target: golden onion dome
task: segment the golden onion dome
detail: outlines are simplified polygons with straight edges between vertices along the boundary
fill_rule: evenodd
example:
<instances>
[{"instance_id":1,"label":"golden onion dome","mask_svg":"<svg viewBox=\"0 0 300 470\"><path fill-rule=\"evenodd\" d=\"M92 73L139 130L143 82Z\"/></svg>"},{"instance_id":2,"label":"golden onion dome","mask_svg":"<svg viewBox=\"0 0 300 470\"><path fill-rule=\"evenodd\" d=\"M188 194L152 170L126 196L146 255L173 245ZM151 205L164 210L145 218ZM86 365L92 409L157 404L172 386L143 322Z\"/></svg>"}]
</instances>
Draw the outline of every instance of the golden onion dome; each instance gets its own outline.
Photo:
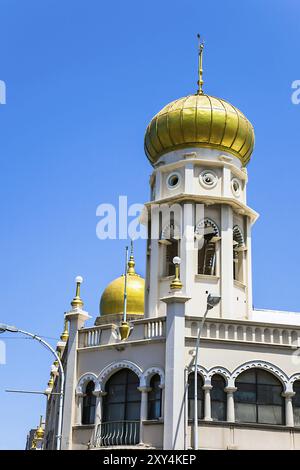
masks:
<instances>
[{"instance_id":1,"label":"golden onion dome","mask_svg":"<svg viewBox=\"0 0 300 470\"><path fill-rule=\"evenodd\" d=\"M241 111L223 99L213 97L198 91L197 94L184 97L170 103L154 116L147 128L145 135L145 152L151 163L155 164L162 155L171 151L186 147L203 147L215 149L230 153L239 158L244 167L248 162L254 147L254 131L252 125Z\"/></svg>"},{"instance_id":2,"label":"golden onion dome","mask_svg":"<svg viewBox=\"0 0 300 470\"><path fill-rule=\"evenodd\" d=\"M135 272L135 264L133 254L131 254L128 264L127 275L127 314L132 315L144 315L144 302L145 280ZM124 314L124 298L125 278L124 274L110 283L103 292L100 302L100 315L120 314Z\"/></svg>"}]
</instances>

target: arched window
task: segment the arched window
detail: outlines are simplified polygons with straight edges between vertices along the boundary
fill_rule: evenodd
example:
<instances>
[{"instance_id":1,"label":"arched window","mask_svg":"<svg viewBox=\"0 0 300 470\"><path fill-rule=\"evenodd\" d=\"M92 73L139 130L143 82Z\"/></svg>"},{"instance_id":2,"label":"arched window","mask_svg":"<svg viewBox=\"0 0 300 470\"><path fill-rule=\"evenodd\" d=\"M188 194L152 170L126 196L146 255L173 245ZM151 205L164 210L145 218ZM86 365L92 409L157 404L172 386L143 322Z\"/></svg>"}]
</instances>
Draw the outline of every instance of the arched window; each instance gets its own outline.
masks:
<instances>
[{"instance_id":1,"label":"arched window","mask_svg":"<svg viewBox=\"0 0 300 470\"><path fill-rule=\"evenodd\" d=\"M227 395L224 389L226 385L223 377L219 375L215 374L211 380L212 389L211 390L211 397L212 415L212 419L218 421L226 421L227 399Z\"/></svg>"},{"instance_id":2,"label":"arched window","mask_svg":"<svg viewBox=\"0 0 300 470\"><path fill-rule=\"evenodd\" d=\"M188 419L191 420L194 418L194 375L192 372L188 377ZM204 417L204 393L202 388L204 384L202 378L198 373L197 377L198 409L198 419L203 419Z\"/></svg>"},{"instance_id":3,"label":"arched window","mask_svg":"<svg viewBox=\"0 0 300 470\"><path fill-rule=\"evenodd\" d=\"M293 400L294 421L294 423L295 426L300 426L300 380L294 382L294 386L293 387L295 394L292 400Z\"/></svg>"},{"instance_id":4,"label":"arched window","mask_svg":"<svg viewBox=\"0 0 300 470\"><path fill-rule=\"evenodd\" d=\"M160 376L157 374L151 378L150 385L151 390L148 394L148 419L159 419L161 416L161 403L162 391L160 387Z\"/></svg>"},{"instance_id":5,"label":"arched window","mask_svg":"<svg viewBox=\"0 0 300 470\"><path fill-rule=\"evenodd\" d=\"M141 394L138 389L139 385L139 379L135 373L128 369L122 369L114 374L107 382L105 388L107 395L104 396L103 405L103 418L101 426L101 439L102 445L136 445L139 441L139 430L140 408Z\"/></svg>"},{"instance_id":6,"label":"arched window","mask_svg":"<svg viewBox=\"0 0 300 470\"><path fill-rule=\"evenodd\" d=\"M235 399L236 421L241 422L282 425L284 422L284 400L282 396L282 386L279 380L272 374L264 370L258 369L251 369L239 375L236 380L236 384L237 390L234 395Z\"/></svg>"},{"instance_id":7,"label":"arched window","mask_svg":"<svg viewBox=\"0 0 300 470\"><path fill-rule=\"evenodd\" d=\"M205 219L196 226L195 235L199 238L198 261L198 274L209 275L216 275L216 244L214 238L219 236L219 231L217 226L211 219Z\"/></svg>"},{"instance_id":8,"label":"arched window","mask_svg":"<svg viewBox=\"0 0 300 470\"><path fill-rule=\"evenodd\" d=\"M244 238L241 230L236 224L233 228L233 274L234 280L236 280L240 282L243 282L243 261L245 244L244 243Z\"/></svg>"},{"instance_id":9,"label":"arched window","mask_svg":"<svg viewBox=\"0 0 300 470\"><path fill-rule=\"evenodd\" d=\"M95 420L95 419L96 398L93 393L95 386L95 385L93 381L89 381L86 386L85 392L83 397L82 416L82 424L94 424Z\"/></svg>"},{"instance_id":10,"label":"arched window","mask_svg":"<svg viewBox=\"0 0 300 470\"><path fill-rule=\"evenodd\" d=\"M166 225L161 234L161 241L165 247L165 262L164 275L169 276L173 276L175 273L175 267L173 262L173 258L179 255L179 249L180 231L179 227L175 224L174 219L174 215L172 212L170 215L170 223Z\"/></svg>"},{"instance_id":11,"label":"arched window","mask_svg":"<svg viewBox=\"0 0 300 470\"><path fill-rule=\"evenodd\" d=\"M139 420L140 416L140 406L141 394L138 389L139 385L139 379L135 373L128 369L122 369L113 375L107 382L105 388L107 395L104 396L103 405L103 421L110 421Z\"/></svg>"}]
</instances>

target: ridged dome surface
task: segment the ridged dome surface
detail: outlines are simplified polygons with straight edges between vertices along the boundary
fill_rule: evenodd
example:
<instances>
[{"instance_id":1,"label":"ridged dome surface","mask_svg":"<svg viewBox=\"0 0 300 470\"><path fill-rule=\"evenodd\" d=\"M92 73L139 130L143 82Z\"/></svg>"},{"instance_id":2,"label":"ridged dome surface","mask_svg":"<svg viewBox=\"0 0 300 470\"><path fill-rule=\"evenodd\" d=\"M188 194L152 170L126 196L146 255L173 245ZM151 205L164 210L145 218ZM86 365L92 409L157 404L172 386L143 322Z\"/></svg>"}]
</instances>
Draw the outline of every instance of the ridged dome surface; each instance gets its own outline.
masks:
<instances>
[{"instance_id":1,"label":"ridged dome surface","mask_svg":"<svg viewBox=\"0 0 300 470\"><path fill-rule=\"evenodd\" d=\"M235 107L222 99L203 94L196 94L178 99L170 103L154 116L147 128L145 135L145 152L151 163L155 164L162 155L173 150L186 147L203 147L217 149L230 153L239 158L244 167L249 161L254 145L254 132L253 127L244 114Z\"/></svg>"}]
</instances>

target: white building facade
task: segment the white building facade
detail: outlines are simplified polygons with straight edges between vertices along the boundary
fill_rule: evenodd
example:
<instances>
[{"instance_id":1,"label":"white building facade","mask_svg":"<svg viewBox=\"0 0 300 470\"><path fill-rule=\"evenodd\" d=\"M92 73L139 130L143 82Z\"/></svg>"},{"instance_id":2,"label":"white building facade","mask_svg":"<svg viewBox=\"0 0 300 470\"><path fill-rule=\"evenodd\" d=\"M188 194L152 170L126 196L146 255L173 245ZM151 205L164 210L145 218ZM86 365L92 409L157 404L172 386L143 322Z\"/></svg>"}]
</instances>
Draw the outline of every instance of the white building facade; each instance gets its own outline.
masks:
<instances>
[{"instance_id":1,"label":"white building facade","mask_svg":"<svg viewBox=\"0 0 300 470\"><path fill-rule=\"evenodd\" d=\"M183 450L193 448L194 425L193 421L194 391L193 375L196 339L201 319L205 313L208 294L220 296L221 302L209 312L201 337L198 364L198 449L300 449L300 362L298 358L300 335L300 315L296 313L254 310L252 306L251 227L259 215L247 205L246 190L248 179L246 167L253 151L254 133L251 124L239 110L223 100L205 95L200 87L198 92L170 103L153 118L146 131L145 150L154 170L150 179L151 199L146 205L149 217L145 283L136 273L132 254L128 268L128 320L131 331L127 338L121 340L119 328L123 313L124 277L117 278L105 291L102 298L100 315L92 328L85 325L90 316L85 312L78 292L66 317L69 333L57 347L61 352L66 374L63 419L62 449L146 448ZM58 396L50 393L58 390L59 376L54 366L49 389L44 448L54 448L57 431ZM175 269L172 261L175 256L180 256L180 280L182 287L174 286Z\"/></svg>"}]
</instances>

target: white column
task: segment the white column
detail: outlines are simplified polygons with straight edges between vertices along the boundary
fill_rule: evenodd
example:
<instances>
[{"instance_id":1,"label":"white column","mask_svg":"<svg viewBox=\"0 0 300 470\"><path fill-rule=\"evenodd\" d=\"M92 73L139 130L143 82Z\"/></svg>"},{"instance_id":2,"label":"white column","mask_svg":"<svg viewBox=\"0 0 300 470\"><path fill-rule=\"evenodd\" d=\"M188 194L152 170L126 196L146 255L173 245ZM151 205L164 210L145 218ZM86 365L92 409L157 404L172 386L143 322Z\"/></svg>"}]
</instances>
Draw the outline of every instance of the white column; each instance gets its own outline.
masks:
<instances>
[{"instance_id":1,"label":"white column","mask_svg":"<svg viewBox=\"0 0 300 470\"><path fill-rule=\"evenodd\" d=\"M103 401L103 396L107 395L107 392L99 391L100 390L92 392L95 397L96 395L96 406L95 415L94 430L92 435L91 442L92 446L96 446L97 448L97 439L99 439L98 430L99 425L101 424L102 418L102 413L103 405L102 407Z\"/></svg>"},{"instance_id":2,"label":"white column","mask_svg":"<svg viewBox=\"0 0 300 470\"><path fill-rule=\"evenodd\" d=\"M192 162L187 162L184 169L184 192L190 194L194 194L194 166Z\"/></svg>"},{"instance_id":3,"label":"white column","mask_svg":"<svg viewBox=\"0 0 300 470\"><path fill-rule=\"evenodd\" d=\"M223 186L222 184L223 190L223 197L232 197L231 184L231 171L229 167L225 164L224 163L223 172L223 180L222 178Z\"/></svg>"},{"instance_id":4,"label":"white column","mask_svg":"<svg viewBox=\"0 0 300 470\"><path fill-rule=\"evenodd\" d=\"M160 200L162 197L162 177L161 172L160 170L156 170L156 174L155 189L155 200Z\"/></svg>"},{"instance_id":5,"label":"white column","mask_svg":"<svg viewBox=\"0 0 300 470\"><path fill-rule=\"evenodd\" d=\"M185 388L185 337L184 333L185 325L185 302L190 299L179 293L173 293L161 300L167 303L166 334L165 359L165 397L164 420L164 437L163 450L184 450L184 426Z\"/></svg>"},{"instance_id":6,"label":"white column","mask_svg":"<svg viewBox=\"0 0 300 470\"><path fill-rule=\"evenodd\" d=\"M248 316L251 320L253 306L252 293L252 265L251 242L251 222L250 217L247 217L247 225L246 229L247 229L246 239L247 251L244 255L246 258L246 279L244 283L246 284L247 290L246 289L247 295L247 304Z\"/></svg>"},{"instance_id":7,"label":"white column","mask_svg":"<svg viewBox=\"0 0 300 470\"><path fill-rule=\"evenodd\" d=\"M285 399L285 410L286 426L293 427L294 427L294 420L293 407L292 398L295 394L295 392L285 392L281 394Z\"/></svg>"},{"instance_id":8,"label":"white column","mask_svg":"<svg viewBox=\"0 0 300 470\"><path fill-rule=\"evenodd\" d=\"M207 421L212 421L211 412L211 396L210 392L212 388L212 386L207 384L208 385L204 385L202 388L204 391L204 420Z\"/></svg>"},{"instance_id":9,"label":"white column","mask_svg":"<svg viewBox=\"0 0 300 470\"><path fill-rule=\"evenodd\" d=\"M68 366L66 370L63 414L62 444L62 450L68 450L72 449L72 429L75 422L75 413L76 407L74 390L75 392L77 381L77 360L78 338L78 330L82 328L86 320L91 317L85 311L78 309L74 309L66 315L66 319L69 320L69 337L67 345L67 357L66 357Z\"/></svg>"},{"instance_id":10,"label":"white column","mask_svg":"<svg viewBox=\"0 0 300 470\"><path fill-rule=\"evenodd\" d=\"M138 387L138 389L141 393L141 397L140 416L140 442L141 444L145 442L144 440L144 436L143 421L147 420L148 416L148 394L152 389L149 387Z\"/></svg>"},{"instance_id":11,"label":"white column","mask_svg":"<svg viewBox=\"0 0 300 470\"><path fill-rule=\"evenodd\" d=\"M77 410L76 415L76 423L77 425L81 425L82 421L82 414L83 396L84 396L83 392L80 392L76 393Z\"/></svg>"},{"instance_id":12,"label":"white column","mask_svg":"<svg viewBox=\"0 0 300 470\"><path fill-rule=\"evenodd\" d=\"M107 395L107 392L101 391L94 391L93 394L97 397L96 402L95 422L95 429L101 423L102 419L102 409L103 397Z\"/></svg>"},{"instance_id":13,"label":"white column","mask_svg":"<svg viewBox=\"0 0 300 470\"><path fill-rule=\"evenodd\" d=\"M149 288L148 296L148 305L146 306L145 317L147 318L156 317L158 309L159 287L160 265L160 255L159 257L160 246L157 239L151 237L159 237L159 218L158 213L154 212L153 216L151 220L151 233L147 235L150 239L150 254L149 261L150 265L147 271L149 277L146 280L146 289Z\"/></svg>"},{"instance_id":14,"label":"white column","mask_svg":"<svg viewBox=\"0 0 300 470\"><path fill-rule=\"evenodd\" d=\"M182 282L185 287L186 294L190 294L188 288L194 284L194 279L196 272L196 266L195 259L197 259L195 247L194 236L193 204L189 203L185 203L182 207L182 211L183 215L182 219L183 229L184 233L181 242L181 247L180 252L181 262L180 277Z\"/></svg>"},{"instance_id":15,"label":"white column","mask_svg":"<svg viewBox=\"0 0 300 470\"><path fill-rule=\"evenodd\" d=\"M235 415L234 396L234 392L238 389L235 387L227 387L224 389L227 394L227 422L235 422Z\"/></svg>"},{"instance_id":16,"label":"white column","mask_svg":"<svg viewBox=\"0 0 300 470\"><path fill-rule=\"evenodd\" d=\"M164 408L165 404L164 406L165 396L165 386L164 384L160 384L159 386L161 389L162 390L161 395L161 414L160 419L163 419L164 417Z\"/></svg>"},{"instance_id":17,"label":"white column","mask_svg":"<svg viewBox=\"0 0 300 470\"><path fill-rule=\"evenodd\" d=\"M221 210L221 316L224 318L234 318L233 305L233 240L232 235L233 219L232 208L226 205L222 205Z\"/></svg>"}]
</instances>

